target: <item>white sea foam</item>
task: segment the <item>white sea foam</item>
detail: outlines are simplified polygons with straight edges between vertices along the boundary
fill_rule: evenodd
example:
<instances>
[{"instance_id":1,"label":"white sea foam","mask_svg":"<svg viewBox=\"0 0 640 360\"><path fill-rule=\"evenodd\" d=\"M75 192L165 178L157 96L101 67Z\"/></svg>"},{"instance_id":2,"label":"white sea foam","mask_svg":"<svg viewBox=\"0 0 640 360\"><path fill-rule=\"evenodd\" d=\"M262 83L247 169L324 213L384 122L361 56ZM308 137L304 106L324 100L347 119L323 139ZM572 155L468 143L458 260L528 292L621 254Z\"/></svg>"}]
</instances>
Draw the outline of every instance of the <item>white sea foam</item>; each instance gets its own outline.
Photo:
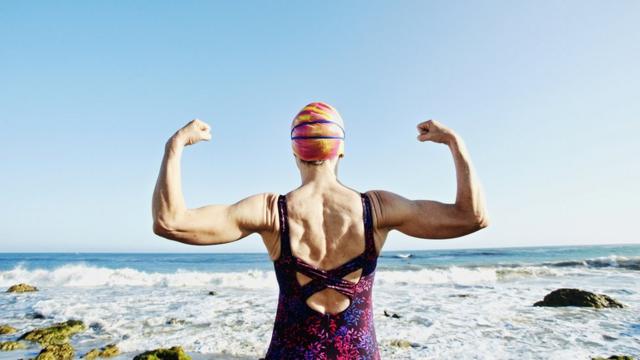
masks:
<instances>
[{"instance_id":1,"label":"white sea foam","mask_svg":"<svg viewBox=\"0 0 640 360\"><path fill-rule=\"evenodd\" d=\"M454 267L413 270L379 270L374 288L374 320L382 359L436 359L453 357L463 359L519 359L582 358L623 352L639 356L637 310L640 305L640 281L636 271L610 267L594 269L583 267L525 266L516 267L494 266L490 267ZM83 320L90 329L72 339L79 355L90 348L114 342L127 353L116 360L131 359L131 355L152 348L182 344L187 351L218 359L213 353L257 358L263 356L270 340L277 301L277 283L273 271L256 270L224 273L189 271L166 273L148 272L125 268L113 269L81 265L66 265L52 270L17 268L0 272L0 285L5 287L16 282L27 282L43 288L42 292L26 295L0 294L0 323L8 323L21 331L71 318ZM610 294L629 306L624 309L603 310L538 308L531 305L553 289L570 286ZM390 344L397 339L409 340L416 345L410 348L400 348ZM0 360L32 356L25 353L0 354ZM26 315L35 312L44 316L45 320L35 320ZM384 309L399 314L399 319L384 316ZM208 296L209 289L216 290L216 295Z\"/></svg>"},{"instance_id":2,"label":"white sea foam","mask_svg":"<svg viewBox=\"0 0 640 360\"><path fill-rule=\"evenodd\" d=\"M212 286L238 288L257 289L273 287L275 280L275 275L274 271L251 270L240 272L207 272L180 270L170 273L147 272L129 268L118 268L114 269L77 264L60 266L52 270L38 269L29 270L19 266L7 271L0 271L0 286L9 286L17 282L24 282L38 286L47 287L86 287L109 286L132 286L165 287Z\"/></svg>"},{"instance_id":3,"label":"white sea foam","mask_svg":"<svg viewBox=\"0 0 640 360\"><path fill-rule=\"evenodd\" d=\"M69 264L51 270L39 269L26 269L22 265L6 271L0 271L0 286L6 287L21 281L43 287L86 287L119 286L168 287L215 287L249 289L268 289L277 286L274 270L253 270L234 272L213 272L178 270L171 273L148 272L129 268L115 268L98 267L82 264ZM424 268L417 270L378 270L376 274L377 281L383 284L408 285L443 284L469 284L493 282L528 277L554 276L569 273L575 270L542 266L516 267L462 267L453 266L445 268Z\"/></svg>"}]
</instances>

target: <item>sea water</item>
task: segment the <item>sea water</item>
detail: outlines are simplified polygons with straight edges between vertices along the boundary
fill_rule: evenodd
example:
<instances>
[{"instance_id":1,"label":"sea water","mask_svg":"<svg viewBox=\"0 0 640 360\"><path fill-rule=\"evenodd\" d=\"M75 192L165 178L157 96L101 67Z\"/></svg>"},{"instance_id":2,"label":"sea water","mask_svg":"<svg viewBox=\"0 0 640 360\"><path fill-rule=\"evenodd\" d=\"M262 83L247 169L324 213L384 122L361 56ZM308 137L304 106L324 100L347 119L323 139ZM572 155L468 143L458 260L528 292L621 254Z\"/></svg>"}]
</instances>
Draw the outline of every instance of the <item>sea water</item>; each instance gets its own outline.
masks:
<instances>
[{"instance_id":1,"label":"sea water","mask_svg":"<svg viewBox=\"0 0 640 360\"><path fill-rule=\"evenodd\" d=\"M640 245L608 245L602 246L513 248L393 252L383 251L378 260L373 291L374 321L382 359L581 359L616 354L640 356ZM79 356L93 348L115 342L124 354L116 359L131 359L135 354L154 348L181 345L195 359L255 359L264 356L270 340L277 303L278 289L272 263L266 253L235 254L63 253L0 253L0 290L20 282L38 286L39 292L22 294L0 293L0 323L18 328L18 333L0 336L0 341L13 340L28 330L71 319L81 319L88 327L87 331L73 336L71 342ZM563 287L578 288L611 296L626 305L625 309L555 308L532 307L552 290ZM32 358L41 349L34 344L25 351L0 352L0 359ZM411 347L393 346L395 340L409 340ZM398 314L399 318L385 316L385 312Z\"/></svg>"}]
</instances>

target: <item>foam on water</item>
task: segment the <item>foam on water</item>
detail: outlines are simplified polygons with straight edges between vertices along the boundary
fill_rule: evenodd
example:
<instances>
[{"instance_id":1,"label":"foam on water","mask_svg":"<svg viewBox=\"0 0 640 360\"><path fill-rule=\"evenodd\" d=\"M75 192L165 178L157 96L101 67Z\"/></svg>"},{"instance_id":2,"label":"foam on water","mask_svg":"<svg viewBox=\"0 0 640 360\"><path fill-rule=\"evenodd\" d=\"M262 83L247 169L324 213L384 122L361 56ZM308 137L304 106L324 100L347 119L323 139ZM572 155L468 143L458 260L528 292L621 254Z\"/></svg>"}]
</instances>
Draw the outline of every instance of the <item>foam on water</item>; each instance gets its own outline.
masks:
<instances>
[{"instance_id":1,"label":"foam on water","mask_svg":"<svg viewBox=\"0 0 640 360\"><path fill-rule=\"evenodd\" d=\"M130 268L113 268L98 267L82 264L69 264L51 270L41 269L28 269L20 265L10 270L0 272L0 286L9 286L18 282L25 282L38 286L61 287L138 286L153 287L170 287L213 286L246 289L263 289L272 288L276 282L274 270L259 270L255 269L236 272L207 272L178 269L172 273L147 272ZM390 270L378 269L376 276L380 283L389 283L397 285L418 285L451 283L456 284L465 284L514 280L520 278L544 276L560 276L585 271L565 266L500 266L466 267L453 266L445 268L420 268L413 270Z\"/></svg>"}]
</instances>

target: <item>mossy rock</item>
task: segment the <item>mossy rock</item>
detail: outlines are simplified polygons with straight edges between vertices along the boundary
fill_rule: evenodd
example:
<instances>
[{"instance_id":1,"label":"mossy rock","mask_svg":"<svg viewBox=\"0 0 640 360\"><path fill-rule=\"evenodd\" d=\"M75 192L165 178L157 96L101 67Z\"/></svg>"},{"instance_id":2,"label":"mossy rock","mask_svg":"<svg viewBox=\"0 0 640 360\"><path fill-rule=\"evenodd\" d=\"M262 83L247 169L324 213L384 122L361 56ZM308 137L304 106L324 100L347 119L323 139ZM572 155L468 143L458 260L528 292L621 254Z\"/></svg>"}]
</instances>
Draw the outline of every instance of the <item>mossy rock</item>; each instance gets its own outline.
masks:
<instances>
[{"instance_id":1,"label":"mossy rock","mask_svg":"<svg viewBox=\"0 0 640 360\"><path fill-rule=\"evenodd\" d=\"M401 348L410 348L414 346L414 344L409 341L400 339L393 339L395 340L391 340L390 345L393 346Z\"/></svg>"},{"instance_id":2,"label":"mossy rock","mask_svg":"<svg viewBox=\"0 0 640 360\"><path fill-rule=\"evenodd\" d=\"M0 335L5 335L15 333L17 330L14 328L8 325L0 325Z\"/></svg>"},{"instance_id":3,"label":"mossy rock","mask_svg":"<svg viewBox=\"0 0 640 360\"><path fill-rule=\"evenodd\" d=\"M583 290L563 288L555 290L545 296L543 300L535 303L534 306L556 307L571 306L583 307L602 308L622 308L625 306L608 296L603 294L597 294Z\"/></svg>"},{"instance_id":4,"label":"mossy rock","mask_svg":"<svg viewBox=\"0 0 640 360\"><path fill-rule=\"evenodd\" d=\"M110 344L100 349L93 349L82 357L86 359L91 360L98 358L107 358L116 356L120 354L119 348L114 344Z\"/></svg>"},{"instance_id":5,"label":"mossy rock","mask_svg":"<svg viewBox=\"0 0 640 360\"><path fill-rule=\"evenodd\" d=\"M191 360L190 356L186 354L181 346L176 346L168 349L162 348L149 351L139 354L133 358L135 360Z\"/></svg>"},{"instance_id":6,"label":"mossy rock","mask_svg":"<svg viewBox=\"0 0 640 360\"><path fill-rule=\"evenodd\" d=\"M45 346L41 351L33 360L73 360L74 358L75 352L72 346L67 343L62 344L53 344Z\"/></svg>"},{"instance_id":7,"label":"mossy rock","mask_svg":"<svg viewBox=\"0 0 640 360\"><path fill-rule=\"evenodd\" d=\"M23 342L11 341L7 341L5 342L0 342L0 351L10 351L24 349L26 348L26 346Z\"/></svg>"},{"instance_id":8,"label":"mossy rock","mask_svg":"<svg viewBox=\"0 0 640 360\"><path fill-rule=\"evenodd\" d=\"M7 291L8 292L13 293L17 293L34 292L39 290L35 287L24 283L19 283L21 284L16 284L11 286Z\"/></svg>"},{"instance_id":9,"label":"mossy rock","mask_svg":"<svg viewBox=\"0 0 640 360\"><path fill-rule=\"evenodd\" d=\"M32 330L22 335L18 340L26 340L36 342L43 346L51 344L62 344L68 342L70 336L83 331L87 329L82 321L76 320L69 320L61 323L57 323L49 327Z\"/></svg>"},{"instance_id":10,"label":"mossy rock","mask_svg":"<svg viewBox=\"0 0 640 360\"><path fill-rule=\"evenodd\" d=\"M593 360L634 360L634 358L630 356L622 355L613 355L607 358L601 357L595 357L591 359Z\"/></svg>"}]
</instances>

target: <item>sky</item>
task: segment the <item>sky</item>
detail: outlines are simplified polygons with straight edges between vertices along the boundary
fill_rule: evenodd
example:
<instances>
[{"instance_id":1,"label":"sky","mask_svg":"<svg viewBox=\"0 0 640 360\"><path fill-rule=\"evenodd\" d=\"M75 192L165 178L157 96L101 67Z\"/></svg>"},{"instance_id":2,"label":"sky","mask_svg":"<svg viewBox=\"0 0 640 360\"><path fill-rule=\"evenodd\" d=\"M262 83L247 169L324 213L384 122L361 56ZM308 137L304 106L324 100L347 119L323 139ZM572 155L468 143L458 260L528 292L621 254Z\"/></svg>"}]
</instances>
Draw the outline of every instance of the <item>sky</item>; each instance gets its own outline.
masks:
<instances>
[{"instance_id":1,"label":"sky","mask_svg":"<svg viewBox=\"0 0 640 360\"><path fill-rule=\"evenodd\" d=\"M186 148L182 160L183 193L188 207L232 203L259 192L287 193L301 184L290 146L289 129L293 116L308 102L325 101L338 108L345 122L345 156L339 168L339 181L359 191L385 189L411 199L455 201L455 168L446 145L416 141L416 124L433 118L454 129L464 140L485 193L491 226L459 239L433 240L411 238L393 230L383 250L638 243L640 136L640 2L636 1L330 1L320 2L204 1L0 2L0 251L267 252L257 234L225 245L196 247L164 239L152 233L151 199L167 138L190 120L197 117L211 125L213 140Z\"/></svg>"}]
</instances>

